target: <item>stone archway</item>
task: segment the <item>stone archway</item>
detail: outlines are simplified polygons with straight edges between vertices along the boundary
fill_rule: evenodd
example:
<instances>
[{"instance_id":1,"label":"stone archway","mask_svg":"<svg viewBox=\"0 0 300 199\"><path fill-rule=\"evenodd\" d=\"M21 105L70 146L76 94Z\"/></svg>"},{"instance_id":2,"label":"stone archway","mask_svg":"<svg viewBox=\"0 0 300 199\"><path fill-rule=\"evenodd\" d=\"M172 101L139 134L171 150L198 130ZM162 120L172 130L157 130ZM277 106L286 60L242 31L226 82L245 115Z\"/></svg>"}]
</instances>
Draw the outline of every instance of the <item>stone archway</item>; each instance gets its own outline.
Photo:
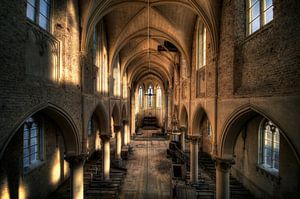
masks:
<instances>
[{"instance_id":1,"label":"stone archway","mask_svg":"<svg viewBox=\"0 0 300 199\"><path fill-rule=\"evenodd\" d=\"M85 126L87 137L87 149L91 154L94 150L99 151L102 147L101 138L100 140L101 135L105 135L109 133L107 112L106 111L102 103L100 102L95 108L86 123L86 128Z\"/></svg>"},{"instance_id":2,"label":"stone archway","mask_svg":"<svg viewBox=\"0 0 300 199\"><path fill-rule=\"evenodd\" d=\"M293 144L283 129L275 122L274 118L257 108L252 106L244 106L233 112L223 127L219 145L220 149L219 157L217 157L217 193L220 197L223 196L229 196L229 173L238 178L257 197L267 194L274 198L274 192L280 198L285 197L285 193L295 194L296 187L300 177L295 177L294 173L299 173L300 169L297 154ZM277 157L279 168L275 167L271 170L264 166L266 159L264 159L267 153L264 144L272 142L270 150L268 147L267 151L273 151L274 144L273 140L274 138L272 133L271 140L273 141L266 140L262 126L266 121L270 122L274 127L278 128L280 141L278 145L278 159ZM239 176L239 172L244 171L244 176ZM280 176L280 183L279 183L279 178L275 176ZM274 159L273 152L272 153L272 159ZM261 187L260 189L256 189L255 187ZM227 185L223 183L228 181ZM231 167L235 168L230 170ZM251 165L249 162L251 159Z\"/></svg>"},{"instance_id":3,"label":"stone archway","mask_svg":"<svg viewBox=\"0 0 300 199\"><path fill-rule=\"evenodd\" d=\"M122 136L122 145L125 146L123 145L128 145L130 141L129 123L129 119L127 115L127 111L125 103L122 108L122 128L121 126L122 130L121 128Z\"/></svg>"},{"instance_id":4,"label":"stone archway","mask_svg":"<svg viewBox=\"0 0 300 199\"><path fill-rule=\"evenodd\" d=\"M211 123L205 110L201 107L199 107L195 113L193 118L192 125L192 134L200 137L199 147L200 151L205 153L210 154L212 153L212 145L213 147L212 140L212 132Z\"/></svg>"},{"instance_id":5,"label":"stone archway","mask_svg":"<svg viewBox=\"0 0 300 199\"><path fill-rule=\"evenodd\" d=\"M122 140L121 125L121 119L120 110L117 104L114 104L111 115L111 121L112 137L115 138L115 145L112 146L114 146L113 149L115 152L115 159L117 164L119 164L121 159Z\"/></svg>"},{"instance_id":6,"label":"stone archway","mask_svg":"<svg viewBox=\"0 0 300 199\"><path fill-rule=\"evenodd\" d=\"M181 109L179 120L179 123L180 127L186 128L185 129L185 133L187 137L188 132L188 128L189 124L188 115L186 107L183 105Z\"/></svg>"},{"instance_id":7,"label":"stone archway","mask_svg":"<svg viewBox=\"0 0 300 199\"><path fill-rule=\"evenodd\" d=\"M5 146L2 153L0 164L0 193L6 192L6 196L12 198L17 198L20 194L27 198L45 197L53 191L61 183L65 180L67 173L72 173L68 168L68 164L65 160L66 157L79 157L81 151L79 134L76 125L70 116L62 109L52 104L47 104L36 108L28 113L20 122ZM44 183L49 183L49 188L46 190L41 187L39 192L34 191L35 187L39 188L40 180L32 181L30 177L30 173L36 171L35 168L44 169L50 174L42 178L42 174L36 173L37 179L43 179ZM80 190L83 194L83 184L80 184Z\"/></svg>"}]
</instances>

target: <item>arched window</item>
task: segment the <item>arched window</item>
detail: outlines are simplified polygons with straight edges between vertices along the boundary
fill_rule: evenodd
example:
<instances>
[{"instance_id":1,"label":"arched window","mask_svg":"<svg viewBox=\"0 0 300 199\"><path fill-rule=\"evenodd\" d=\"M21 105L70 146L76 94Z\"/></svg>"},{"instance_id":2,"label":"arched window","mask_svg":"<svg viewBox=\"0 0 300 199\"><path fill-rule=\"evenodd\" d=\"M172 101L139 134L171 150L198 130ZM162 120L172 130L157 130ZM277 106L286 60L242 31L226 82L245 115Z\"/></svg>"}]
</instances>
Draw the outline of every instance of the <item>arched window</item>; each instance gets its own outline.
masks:
<instances>
[{"instance_id":1,"label":"arched window","mask_svg":"<svg viewBox=\"0 0 300 199\"><path fill-rule=\"evenodd\" d=\"M26 13L27 18L39 25L39 26L45 30L49 31L50 29L50 14L51 4L51 0L27 0L27 4Z\"/></svg>"},{"instance_id":2,"label":"arched window","mask_svg":"<svg viewBox=\"0 0 300 199\"><path fill-rule=\"evenodd\" d=\"M247 13L247 30L248 28L247 34L249 35L255 32L261 28L263 26L273 20L273 0L247 0L247 7L246 5Z\"/></svg>"},{"instance_id":3,"label":"arched window","mask_svg":"<svg viewBox=\"0 0 300 199\"><path fill-rule=\"evenodd\" d=\"M93 69L95 77L94 76L95 83L94 81L95 89L98 92L102 91L101 90L101 81L100 77L101 73L99 65L100 65L99 53L100 48L99 43L100 38L99 37L99 29L97 25L94 30L93 37L93 62L94 66Z\"/></svg>"},{"instance_id":4,"label":"arched window","mask_svg":"<svg viewBox=\"0 0 300 199\"><path fill-rule=\"evenodd\" d=\"M122 79L123 85L123 90L122 88L123 93L124 94L122 94L124 99L128 97L127 86L127 74L126 72L123 76L123 81Z\"/></svg>"},{"instance_id":5,"label":"arched window","mask_svg":"<svg viewBox=\"0 0 300 199\"><path fill-rule=\"evenodd\" d=\"M42 160L42 141L41 143L42 134L41 123L33 118L31 117L25 121L23 131L23 166L25 170L25 171L29 169L30 166Z\"/></svg>"},{"instance_id":6,"label":"arched window","mask_svg":"<svg viewBox=\"0 0 300 199\"><path fill-rule=\"evenodd\" d=\"M93 131L93 123L92 118L91 118L88 123L88 132L87 130L88 135L92 135Z\"/></svg>"},{"instance_id":7,"label":"arched window","mask_svg":"<svg viewBox=\"0 0 300 199\"><path fill-rule=\"evenodd\" d=\"M117 56L116 61L116 63L113 68L113 79L114 83L113 81L114 88L113 93L114 91L114 96L120 96L120 63L119 56Z\"/></svg>"},{"instance_id":8,"label":"arched window","mask_svg":"<svg viewBox=\"0 0 300 199\"><path fill-rule=\"evenodd\" d=\"M148 96L147 100L148 106L148 107L152 107L153 105L153 101L152 103L153 98L152 100L153 94L153 89L152 85L149 85L147 92Z\"/></svg>"},{"instance_id":9,"label":"arched window","mask_svg":"<svg viewBox=\"0 0 300 199\"><path fill-rule=\"evenodd\" d=\"M157 86L157 92L156 101L156 105L159 109L160 107L161 109L162 103L161 104L162 100L161 97L162 99L162 94L160 86Z\"/></svg>"},{"instance_id":10,"label":"arched window","mask_svg":"<svg viewBox=\"0 0 300 199\"><path fill-rule=\"evenodd\" d=\"M143 89L141 85L139 88L139 107L143 107Z\"/></svg>"},{"instance_id":11,"label":"arched window","mask_svg":"<svg viewBox=\"0 0 300 199\"><path fill-rule=\"evenodd\" d=\"M206 64L206 49L207 45L206 36L206 28L203 22L199 21L198 25L197 44L196 53L197 51L196 74L196 96L199 97L203 97L205 94L206 90L205 83L206 85L205 78L205 72L204 67Z\"/></svg>"},{"instance_id":12,"label":"arched window","mask_svg":"<svg viewBox=\"0 0 300 199\"><path fill-rule=\"evenodd\" d=\"M199 69L204 66L206 65L206 29L203 23L199 23L198 36L198 57L197 69Z\"/></svg>"},{"instance_id":13,"label":"arched window","mask_svg":"<svg viewBox=\"0 0 300 199\"><path fill-rule=\"evenodd\" d=\"M259 135L260 133L260 141L259 160L259 164L264 168L273 172L278 172L279 168L279 159L280 139L280 130L270 121L266 119L264 119L261 123L260 130Z\"/></svg>"}]
</instances>

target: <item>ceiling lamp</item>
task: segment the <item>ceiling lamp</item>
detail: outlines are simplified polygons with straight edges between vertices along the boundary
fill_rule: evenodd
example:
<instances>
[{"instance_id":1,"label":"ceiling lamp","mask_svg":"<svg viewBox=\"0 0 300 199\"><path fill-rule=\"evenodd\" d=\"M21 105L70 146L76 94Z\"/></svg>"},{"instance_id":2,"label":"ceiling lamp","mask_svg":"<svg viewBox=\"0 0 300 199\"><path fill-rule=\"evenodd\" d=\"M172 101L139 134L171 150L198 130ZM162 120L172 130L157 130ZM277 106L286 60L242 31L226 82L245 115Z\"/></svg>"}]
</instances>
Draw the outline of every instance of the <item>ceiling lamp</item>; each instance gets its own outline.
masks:
<instances>
[{"instance_id":1,"label":"ceiling lamp","mask_svg":"<svg viewBox=\"0 0 300 199\"><path fill-rule=\"evenodd\" d=\"M150 0L148 0L147 11L147 24L148 22L147 31L147 35L148 49L147 53L148 63L148 71L150 75L151 70L151 66L150 49ZM155 95L153 91L154 88L150 89L147 89L147 93L146 91L145 95L150 96L150 97Z\"/></svg>"}]
</instances>

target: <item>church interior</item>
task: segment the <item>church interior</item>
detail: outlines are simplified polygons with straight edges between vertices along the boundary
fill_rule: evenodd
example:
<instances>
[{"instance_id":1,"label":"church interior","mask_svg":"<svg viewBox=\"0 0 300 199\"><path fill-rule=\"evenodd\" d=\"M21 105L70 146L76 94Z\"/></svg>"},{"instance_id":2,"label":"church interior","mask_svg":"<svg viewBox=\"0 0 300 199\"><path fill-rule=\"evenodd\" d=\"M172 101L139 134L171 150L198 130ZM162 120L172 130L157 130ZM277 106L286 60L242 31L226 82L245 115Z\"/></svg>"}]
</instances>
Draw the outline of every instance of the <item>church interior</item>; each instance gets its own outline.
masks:
<instances>
[{"instance_id":1,"label":"church interior","mask_svg":"<svg viewBox=\"0 0 300 199\"><path fill-rule=\"evenodd\" d=\"M263 199L300 198L300 73L300 0L92 0L0 0L0 130L0 199L183 199L232 199L259 198Z\"/></svg>"}]
</instances>

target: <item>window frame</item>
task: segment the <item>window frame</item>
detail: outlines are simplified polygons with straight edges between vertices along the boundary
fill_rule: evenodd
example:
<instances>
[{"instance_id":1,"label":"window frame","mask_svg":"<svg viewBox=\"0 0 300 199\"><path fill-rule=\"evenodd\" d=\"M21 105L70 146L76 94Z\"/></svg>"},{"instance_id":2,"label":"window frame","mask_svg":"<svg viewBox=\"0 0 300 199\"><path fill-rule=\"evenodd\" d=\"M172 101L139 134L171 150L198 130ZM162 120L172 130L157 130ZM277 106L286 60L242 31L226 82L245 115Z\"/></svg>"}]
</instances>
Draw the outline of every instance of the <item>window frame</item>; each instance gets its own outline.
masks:
<instances>
[{"instance_id":1,"label":"window frame","mask_svg":"<svg viewBox=\"0 0 300 199\"><path fill-rule=\"evenodd\" d=\"M88 122L87 133L88 136L91 136L93 134L94 128L93 122L93 118L91 117Z\"/></svg>"},{"instance_id":2,"label":"window frame","mask_svg":"<svg viewBox=\"0 0 300 199\"><path fill-rule=\"evenodd\" d=\"M272 1L272 3L269 7L265 8L266 2L268 0L256 0L254 4L252 4L252 0L246 0L245 12L246 14L246 35L248 36L252 35L257 32L265 26L272 22L274 19L274 0L270 0ZM253 20L251 16L252 10L251 10L255 5L257 2L259 5L259 15L254 19ZM253 31L252 30L252 22L254 22L258 17L259 19L259 26L257 30ZM272 9L272 19L271 19L268 21L266 21L266 12L270 9Z\"/></svg>"},{"instance_id":3,"label":"window frame","mask_svg":"<svg viewBox=\"0 0 300 199\"><path fill-rule=\"evenodd\" d=\"M29 117L24 123L22 128L23 138L22 143L23 141L23 152L22 156L23 160L23 170L25 174L29 172L40 165L44 162L45 155L44 154L44 121L39 116L38 118L34 117ZM33 123L35 123L37 124L38 132L37 139L37 143L38 147L37 152L34 153L38 155L38 158L31 162L31 157L33 154L32 152L31 154L30 148L34 145L30 145L31 141L31 131L28 131L28 147L26 147L29 151L29 155L26 156L27 157L29 157L29 164L25 166L25 125L27 125L29 123L30 129Z\"/></svg>"},{"instance_id":4,"label":"window frame","mask_svg":"<svg viewBox=\"0 0 300 199\"><path fill-rule=\"evenodd\" d=\"M33 23L41 29L46 32L51 33L52 32L52 28L53 8L53 1L51 0L49 0L49 3L45 1L48 1L46 0L35 0L34 11L34 19L31 19L27 14L27 7L29 3L32 7L32 4L28 1L30 0L26 0L25 2L26 6L26 19ZM41 6L41 1L43 1L47 4L49 5L49 17L45 16L44 15L41 11L40 4ZM46 29L40 24L40 15L43 15L48 21L48 23Z\"/></svg>"},{"instance_id":5,"label":"window frame","mask_svg":"<svg viewBox=\"0 0 300 199\"><path fill-rule=\"evenodd\" d=\"M154 87L150 84L147 89L148 96L147 97L147 108L152 108L153 106L153 101Z\"/></svg>"},{"instance_id":6,"label":"window frame","mask_svg":"<svg viewBox=\"0 0 300 199\"><path fill-rule=\"evenodd\" d=\"M162 91L160 86L158 85L156 89L156 94L157 92L156 99L156 106L157 108L161 108L162 106Z\"/></svg>"},{"instance_id":7,"label":"window frame","mask_svg":"<svg viewBox=\"0 0 300 199\"><path fill-rule=\"evenodd\" d=\"M139 107L142 108L143 108L143 88L140 84L138 94L139 103Z\"/></svg>"},{"instance_id":8,"label":"window frame","mask_svg":"<svg viewBox=\"0 0 300 199\"><path fill-rule=\"evenodd\" d=\"M204 24L200 21L198 22L197 39L197 60L196 69L197 71L201 69L202 67L206 66L207 62L207 30Z\"/></svg>"},{"instance_id":9,"label":"window frame","mask_svg":"<svg viewBox=\"0 0 300 199\"><path fill-rule=\"evenodd\" d=\"M281 132L279 128L271 121L265 118L260 122L259 129L259 146L258 163L259 167L271 173L272 174L277 176L279 174L280 164L280 136ZM265 137L265 133L266 123L269 123L275 130L270 132L272 133L271 140L268 141L271 141L272 148L271 149L271 164L273 165L268 165L270 164L266 163L265 144L266 139ZM275 135L276 131L278 134L278 152L276 152L275 146L275 141L274 137L277 135ZM276 160L274 160L275 153L277 153L278 153L278 168L275 167L275 164Z\"/></svg>"}]
</instances>

